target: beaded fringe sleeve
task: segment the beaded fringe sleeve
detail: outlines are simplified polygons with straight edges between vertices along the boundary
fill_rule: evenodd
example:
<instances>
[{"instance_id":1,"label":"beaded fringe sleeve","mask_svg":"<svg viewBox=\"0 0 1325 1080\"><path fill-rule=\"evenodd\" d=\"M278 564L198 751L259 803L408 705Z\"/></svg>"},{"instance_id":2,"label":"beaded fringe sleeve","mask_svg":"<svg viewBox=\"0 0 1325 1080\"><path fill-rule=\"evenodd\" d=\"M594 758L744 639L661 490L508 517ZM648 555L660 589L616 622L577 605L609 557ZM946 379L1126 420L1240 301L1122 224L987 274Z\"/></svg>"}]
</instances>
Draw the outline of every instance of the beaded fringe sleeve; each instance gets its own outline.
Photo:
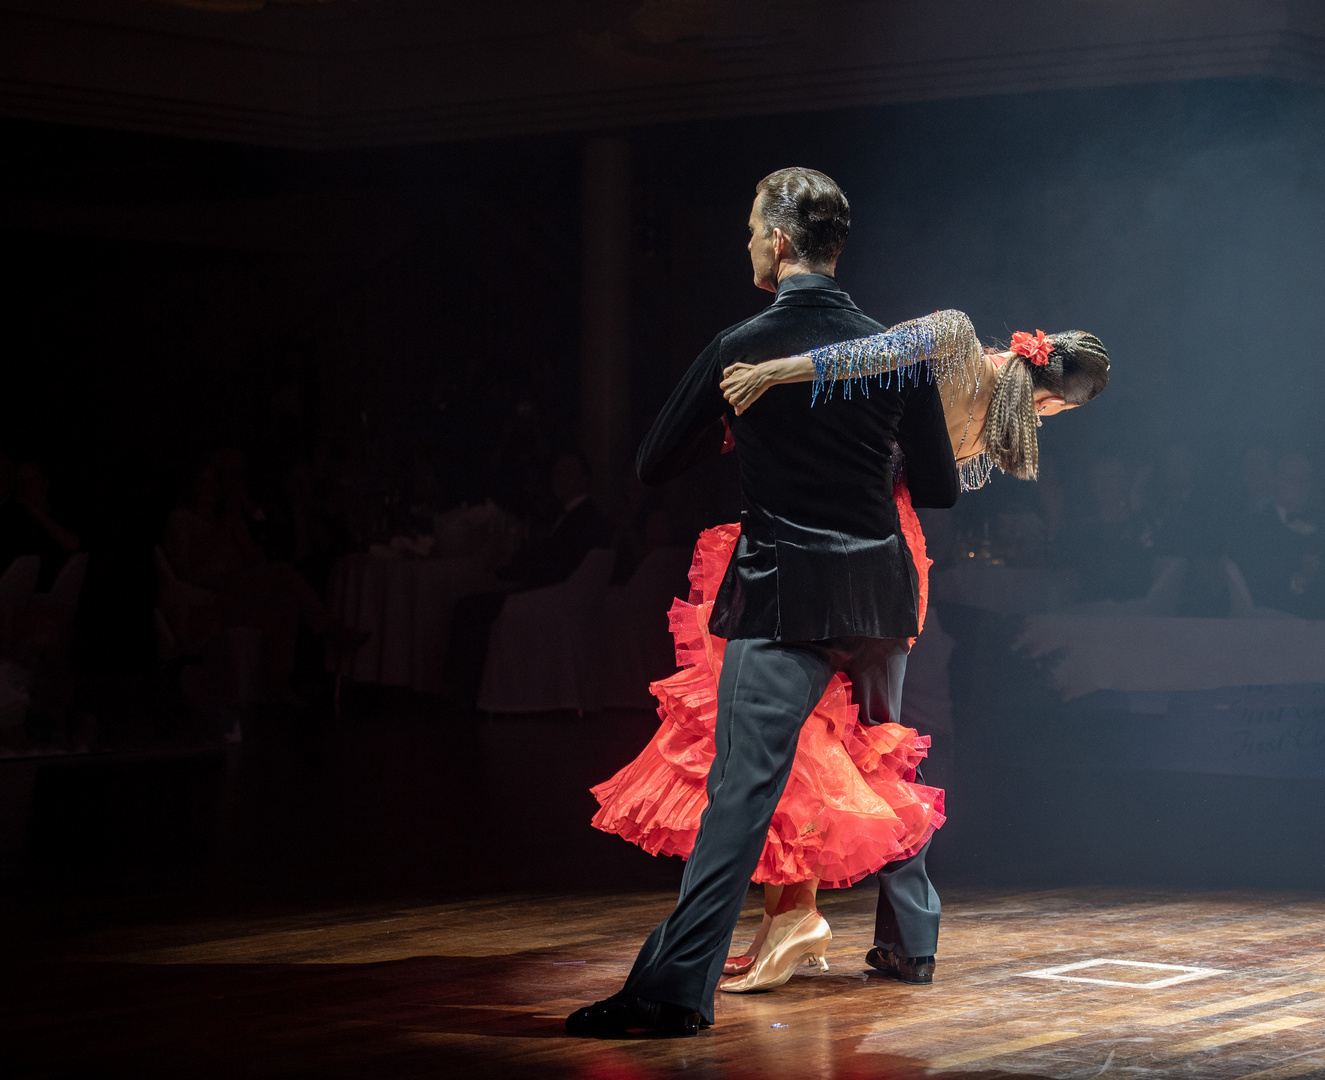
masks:
<instances>
[{"instance_id":1,"label":"beaded fringe sleeve","mask_svg":"<svg viewBox=\"0 0 1325 1080\"><path fill-rule=\"evenodd\" d=\"M921 378L938 382L951 398L957 388L972 389L983 356L980 343L969 317L959 310L943 310L927 316L899 324L882 333L814 349L807 354L815 365L812 404L822 395L829 399L837 382L842 382L844 396L849 398L856 383L868 395L870 378L876 379L880 386L918 384ZM962 488L969 491L984 485L993 466L984 452L958 465Z\"/></svg>"}]
</instances>

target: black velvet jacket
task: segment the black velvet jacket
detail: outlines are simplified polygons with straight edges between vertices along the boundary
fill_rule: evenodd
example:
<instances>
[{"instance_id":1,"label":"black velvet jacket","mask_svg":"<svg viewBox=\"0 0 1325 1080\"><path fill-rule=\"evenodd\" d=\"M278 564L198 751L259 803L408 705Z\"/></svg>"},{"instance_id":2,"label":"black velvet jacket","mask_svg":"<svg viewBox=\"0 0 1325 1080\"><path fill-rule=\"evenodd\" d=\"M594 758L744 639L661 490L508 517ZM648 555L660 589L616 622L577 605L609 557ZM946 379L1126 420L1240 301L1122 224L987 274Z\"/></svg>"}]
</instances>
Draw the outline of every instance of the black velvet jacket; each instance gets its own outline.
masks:
<instances>
[{"instance_id":1,"label":"black velvet jacket","mask_svg":"<svg viewBox=\"0 0 1325 1080\"><path fill-rule=\"evenodd\" d=\"M904 454L908 487L916 507L951 507L959 495L959 484L938 387L929 381L903 388L857 387L849 400L838 386L831 398L812 405L810 383L770 388L742 417L736 417L719 392L723 368L737 361L756 363L879 332L885 328L863 314L831 277L806 273L782 280L774 303L759 314L722 332L699 356L666 403L638 451L636 468L645 484L664 483L707 454L717 455L724 439L723 416L729 419L739 457L743 503L741 537L714 605L709 627L721 637L811 641L843 636L898 638L917 633L918 586L913 561L900 527L892 490L894 451Z\"/></svg>"}]
</instances>

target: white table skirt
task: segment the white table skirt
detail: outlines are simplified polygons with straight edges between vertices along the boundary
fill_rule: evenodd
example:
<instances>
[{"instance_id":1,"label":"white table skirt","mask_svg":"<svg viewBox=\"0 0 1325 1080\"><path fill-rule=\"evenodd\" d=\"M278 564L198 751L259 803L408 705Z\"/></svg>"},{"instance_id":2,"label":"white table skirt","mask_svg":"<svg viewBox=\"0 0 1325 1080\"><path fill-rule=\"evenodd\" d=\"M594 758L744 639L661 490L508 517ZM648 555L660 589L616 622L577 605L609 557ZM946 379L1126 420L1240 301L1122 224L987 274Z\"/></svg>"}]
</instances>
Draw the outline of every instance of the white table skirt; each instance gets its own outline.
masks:
<instances>
[{"instance_id":1,"label":"white table skirt","mask_svg":"<svg viewBox=\"0 0 1325 1080\"><path fill-rule=\"evenodd\" d=\"M1224 687L1296 684L1325 682L1325 621L1286 619L1244 619L1141 616L1107 617L1084 615L1048 614L1027 616L1021 642L1034 657L1062 649L1067 651L1055 670L1055 679L1065 701L1098 690L1146 692L1206 690Z\"/></svg>"},{"instance_id":2,"label":"white table skirt","mask_svg":"<svg viewBox=\"0 0 1325 1080\"><path fill-rule=\"evenodd\" d=\"M452 618L457 601L467 595L499 588L499 582L484 569L481 556L444 559L389 559L354 554L338 561L333 577L330 610L344 625L372 632L372 637L354 656L341 661L340 673L359 681L406 687L433 694L442 691L444 666L450 639Z\"/></svg>"}]
</instances>

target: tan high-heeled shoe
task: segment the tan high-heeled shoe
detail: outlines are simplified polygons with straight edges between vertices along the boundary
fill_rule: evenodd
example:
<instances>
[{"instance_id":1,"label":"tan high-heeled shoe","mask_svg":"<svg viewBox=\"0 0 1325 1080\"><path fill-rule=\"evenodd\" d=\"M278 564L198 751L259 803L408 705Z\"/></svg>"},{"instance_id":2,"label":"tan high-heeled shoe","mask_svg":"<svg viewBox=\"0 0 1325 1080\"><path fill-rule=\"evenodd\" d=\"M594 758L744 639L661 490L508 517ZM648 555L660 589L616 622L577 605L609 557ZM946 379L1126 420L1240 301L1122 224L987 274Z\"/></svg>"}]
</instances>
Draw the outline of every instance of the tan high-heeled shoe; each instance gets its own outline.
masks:
<instances>
[{"instance_id":1,"label":"tan high-heeled shoe","mask_svg":"<svg viewBox=\"0 0 1325 1080\"><path fill-rule=\"evenodd\" d=\"M728 979L719 984L718 989L732 994L771 989L784 984L801 964L813 955L826 970L826 963L821 959L832 936L827 922L818 911L806 912L802 909L784 913L773 918L768 935L753 965L746 974Z\"/></svg>"}]
</instances>

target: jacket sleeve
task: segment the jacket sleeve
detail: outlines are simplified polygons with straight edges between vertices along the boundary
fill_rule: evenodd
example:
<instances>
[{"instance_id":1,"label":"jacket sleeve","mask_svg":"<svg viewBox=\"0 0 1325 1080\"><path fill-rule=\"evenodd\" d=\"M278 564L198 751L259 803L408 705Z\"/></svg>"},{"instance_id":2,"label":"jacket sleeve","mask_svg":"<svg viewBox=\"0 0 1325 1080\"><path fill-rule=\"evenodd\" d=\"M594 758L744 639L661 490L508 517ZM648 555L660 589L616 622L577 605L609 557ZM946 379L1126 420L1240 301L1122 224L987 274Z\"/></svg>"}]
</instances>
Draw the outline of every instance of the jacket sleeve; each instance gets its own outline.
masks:
<instances>
[{"instance_id":1,"label":"jacket sleeve","mask_svg":"<svg viewBox=\"0 0 1325 1080\"><path fill-rule=\"evenodd\" d=\"M725 428L721 421L729 408L720 391L720 340L719 336L697 358L668 399L639 448L636 459L637 471L642 482L648 485L662 484L680 474L702 458L719 455L725 436Z\"/></svg>"},{"instance_id":2,"label":"jacket sleeve","mask_svg":"<svg viewBox=\"0 0 1325 1080\"><path fill-rule=\"evenodd\" d=\"M960 485L951 442L945 422L940 385L936 382L924 381L903 391L904 407L898 426L898 445L905 456L906 478L913 505L918 508L949 508L955 505L960 493Z\"/></svg>"}]
</instances>

